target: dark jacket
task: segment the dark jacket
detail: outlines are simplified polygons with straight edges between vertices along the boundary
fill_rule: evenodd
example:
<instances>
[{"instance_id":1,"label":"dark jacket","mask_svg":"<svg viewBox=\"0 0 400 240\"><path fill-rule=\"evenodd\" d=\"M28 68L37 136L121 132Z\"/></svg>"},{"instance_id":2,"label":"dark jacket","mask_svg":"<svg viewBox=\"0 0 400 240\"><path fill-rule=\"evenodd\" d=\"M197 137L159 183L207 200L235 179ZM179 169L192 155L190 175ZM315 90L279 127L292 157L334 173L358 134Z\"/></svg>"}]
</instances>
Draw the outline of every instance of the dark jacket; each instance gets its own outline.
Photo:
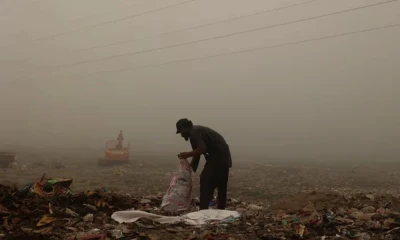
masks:
<instances>
[{"instance_id":1,"label":"dark jacket","mask_svg":"<svg viewBox=\"0 0 400 240\"><path fill-rule=\"evenodd\" d=\"M207 151L203 154L208 164L224 167L232 168L232 162L230 150L228 145L223 137L219 133L212 129L207 127L197 125L192 128L190 135L190 142L194 151L196 148L202 148ZM192 168L195 173L199 163L200 157L201 156L197 156L192 158Z\"/></svg>"}]
</instances>

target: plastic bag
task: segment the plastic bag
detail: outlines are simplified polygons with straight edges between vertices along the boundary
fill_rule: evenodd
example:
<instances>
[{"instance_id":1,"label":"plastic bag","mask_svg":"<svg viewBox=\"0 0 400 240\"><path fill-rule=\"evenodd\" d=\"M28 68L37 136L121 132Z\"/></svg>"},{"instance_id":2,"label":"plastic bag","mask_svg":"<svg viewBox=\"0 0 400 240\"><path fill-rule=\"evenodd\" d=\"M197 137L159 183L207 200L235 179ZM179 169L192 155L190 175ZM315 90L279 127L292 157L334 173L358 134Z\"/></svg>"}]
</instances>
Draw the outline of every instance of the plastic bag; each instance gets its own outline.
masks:
<instances>
[{"instance_id":1,"label":"plastic bag","mask_svg":"<svg viewBox=\"0 0 400 240\"><path fill-rule=\"evenodd\" d=\"M190 205L191 199L191 194L193 185L192 180L192 173L191 168L189 162L185 159L181 159L178 168L171 181L167 192L164 196L161 206L161 209L167 212L172 213L176 213L184 211L188 209Z\"/></svg>"}]
</instances>

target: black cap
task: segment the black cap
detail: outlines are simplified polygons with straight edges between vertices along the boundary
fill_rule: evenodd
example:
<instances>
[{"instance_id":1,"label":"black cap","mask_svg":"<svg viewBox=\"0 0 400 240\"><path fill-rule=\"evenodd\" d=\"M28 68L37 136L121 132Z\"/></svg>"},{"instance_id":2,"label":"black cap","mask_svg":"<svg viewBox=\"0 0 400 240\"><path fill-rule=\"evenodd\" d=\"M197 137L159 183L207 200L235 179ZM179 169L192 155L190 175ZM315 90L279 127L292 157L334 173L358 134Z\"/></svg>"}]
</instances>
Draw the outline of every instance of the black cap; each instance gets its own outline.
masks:
<instances>
[{"instance_id":1,"label":"black cap","mask_svg":"<svg viewBox=\"0 0 400 240\"><path fill-rule=\"evenodd\" d=\"M176 124L176 130L177 128L176 134L179 134L182 128L189 127L192 125L192 122L186 118L185 118L178 120Z\"/></svg>"}]
</instances>

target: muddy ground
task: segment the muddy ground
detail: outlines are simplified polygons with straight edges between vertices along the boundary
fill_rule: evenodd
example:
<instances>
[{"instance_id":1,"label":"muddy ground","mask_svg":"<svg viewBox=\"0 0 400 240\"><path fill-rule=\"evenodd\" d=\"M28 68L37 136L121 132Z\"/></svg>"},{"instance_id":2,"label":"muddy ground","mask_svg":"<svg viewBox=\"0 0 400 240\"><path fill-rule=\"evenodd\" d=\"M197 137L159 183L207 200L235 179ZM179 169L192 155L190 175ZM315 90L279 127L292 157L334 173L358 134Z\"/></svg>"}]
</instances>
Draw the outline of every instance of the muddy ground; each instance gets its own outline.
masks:
<instances>
[{"instance_id":1,"label":"muddy ground","mask_svg":"<svg viewBox=\"0 0 400 240\"><path fill-rule=\"evenodd\" d=\"M248 161L236 158L230 174L229 187L229 196L241 200L255 202L264 205L272 204L288 196L298 194L299 192L316 190L321 191L359 192L396 194L400 192L400 165L392 162L381 162L351 161L329 162L320 160L304 161L295 160L287 161L267 160L263 159ZM97 161L102 151L90 153L80 154L79 156L66 153L52 153L42 154L25 152L19 154L19 165L14 169L0 169L0 184L16 184L20 186L38 180L45 172L48 177L73 178L72 191L77 192L102 187L120 193L128 193L134 196L141 196L165 192L178 163L175 155L135 154L131 156L132 160L130 164L108 167L97 166ZM200 166L198 172L194 174L194 197L198 196L198 190L199 176L202 166Z\"/></svg>"}]
</instances>

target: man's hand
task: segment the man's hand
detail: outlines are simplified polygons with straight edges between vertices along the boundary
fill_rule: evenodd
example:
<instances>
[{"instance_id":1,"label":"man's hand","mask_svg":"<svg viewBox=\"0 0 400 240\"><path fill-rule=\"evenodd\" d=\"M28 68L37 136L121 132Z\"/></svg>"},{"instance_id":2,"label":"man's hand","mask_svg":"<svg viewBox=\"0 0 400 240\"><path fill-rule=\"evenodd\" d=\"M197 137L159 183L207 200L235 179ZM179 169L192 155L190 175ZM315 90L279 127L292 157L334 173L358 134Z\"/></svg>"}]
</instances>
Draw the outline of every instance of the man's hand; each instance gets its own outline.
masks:
<instances>
[{"instance_id":1,"label":"man's hand","mask_svg":"<svg viewBox=\"0 0 400 240\"><path fill-rule=\"evenodd\" d=\"M178 154L178 158L181 159L186 159L192 156L191 155L189 152L180 152L182 153Z\"/></svg>"}]
</instances>

